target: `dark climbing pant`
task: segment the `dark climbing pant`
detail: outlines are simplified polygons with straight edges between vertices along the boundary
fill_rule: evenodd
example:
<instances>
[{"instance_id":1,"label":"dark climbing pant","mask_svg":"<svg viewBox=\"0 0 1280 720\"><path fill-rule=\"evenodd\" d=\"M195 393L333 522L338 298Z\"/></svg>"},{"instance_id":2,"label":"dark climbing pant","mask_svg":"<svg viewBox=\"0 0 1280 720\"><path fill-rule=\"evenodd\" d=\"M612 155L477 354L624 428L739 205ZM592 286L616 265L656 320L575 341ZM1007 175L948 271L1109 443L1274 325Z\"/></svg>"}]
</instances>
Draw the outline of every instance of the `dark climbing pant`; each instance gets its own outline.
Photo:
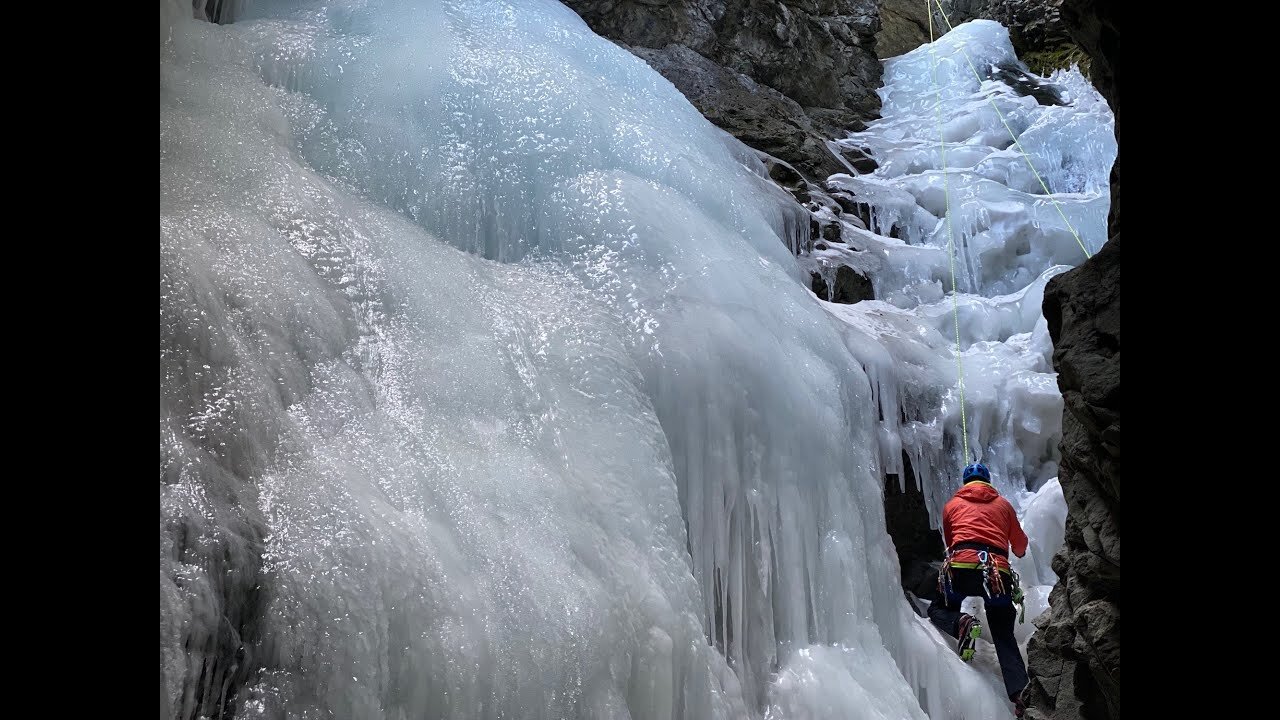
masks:
<instances>
[{"instance_id":1,"label":"dark climbing pant","mask_svg":"<svg viewBox=\"0 0 1280 720\"><path fill-rule=\"evenodd\" d=\"M1004 576L1007 592L989 598L985 597L980 569L957 568L952 570L951 583L944 577L943 598L932 602L928 610L928 616L933 624L951 637L957 637L962 603L966 597L982 597L991 634L993 638L1007 693L1011 699L1022 691L1028 682L1027 670L1014 635L1016 612L1011 595L1011 581L1008 575Z\"/></svg>"}]
</instances>

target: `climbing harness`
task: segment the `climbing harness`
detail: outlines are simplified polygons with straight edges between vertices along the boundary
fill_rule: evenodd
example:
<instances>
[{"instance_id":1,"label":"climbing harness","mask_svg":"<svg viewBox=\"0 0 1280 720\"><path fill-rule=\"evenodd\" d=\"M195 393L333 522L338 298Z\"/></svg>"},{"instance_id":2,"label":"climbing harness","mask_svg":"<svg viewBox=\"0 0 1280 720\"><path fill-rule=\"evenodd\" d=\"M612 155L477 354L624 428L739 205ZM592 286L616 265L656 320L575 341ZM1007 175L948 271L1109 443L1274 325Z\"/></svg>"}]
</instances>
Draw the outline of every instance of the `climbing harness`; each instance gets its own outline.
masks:
<instances>
[{"instance_id":1,"label":"climbing harness","mask_svg":"<svg viewBox=\"0 0 1280 720\"><path fill-rule=\"evenodd\" d=\"M982 571L984 597L988 599L1009 592L1013 603L1019 608L1019 623L1025 623L1025 597L1020 585L1020 575L1011 567L1002 570L993 560L994 555L1008 555L989 548L979 549L980 543L963 541L954 544L947 552L937 580L937 588L940 595L945 597L948 589L953 583L952 569L977 569ZM954 554L964 549L974 549L978 551L978 562L955 562L953 558ZM1007 580L1003 577L1002 572L1010 575Z\"/></svg>"}]
</instances>

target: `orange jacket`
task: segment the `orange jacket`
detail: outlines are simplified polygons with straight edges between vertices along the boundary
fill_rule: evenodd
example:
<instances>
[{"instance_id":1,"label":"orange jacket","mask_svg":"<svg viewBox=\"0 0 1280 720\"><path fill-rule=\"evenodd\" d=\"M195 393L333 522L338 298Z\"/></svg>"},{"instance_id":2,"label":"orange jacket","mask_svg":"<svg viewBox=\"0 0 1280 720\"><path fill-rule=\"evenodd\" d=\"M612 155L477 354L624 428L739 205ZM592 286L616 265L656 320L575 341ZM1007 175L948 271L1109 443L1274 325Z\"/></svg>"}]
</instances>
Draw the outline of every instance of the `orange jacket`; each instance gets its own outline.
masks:
<instances>
[{"instance_id":1,"label":"orange jacket","mask_svg":"<svg viewBox=\"0 0 1280 720\"><path fill-rule=\"evenodd\" d=\"M967 541L983 543L1001 549L1007 549L1011 545L1014 554L1019 558L1025 555L1028 539L1020 525L1013 507L991 484L980 481L971 481L960 488L944 507L942 527L944 540L949 549L956 543ZM978 563L978 550L965 549L955 552L950 558L957 563ZM1009 568L1008 559L994 554L992 559L1000 569Z\"/></svg>"}]
</instances>

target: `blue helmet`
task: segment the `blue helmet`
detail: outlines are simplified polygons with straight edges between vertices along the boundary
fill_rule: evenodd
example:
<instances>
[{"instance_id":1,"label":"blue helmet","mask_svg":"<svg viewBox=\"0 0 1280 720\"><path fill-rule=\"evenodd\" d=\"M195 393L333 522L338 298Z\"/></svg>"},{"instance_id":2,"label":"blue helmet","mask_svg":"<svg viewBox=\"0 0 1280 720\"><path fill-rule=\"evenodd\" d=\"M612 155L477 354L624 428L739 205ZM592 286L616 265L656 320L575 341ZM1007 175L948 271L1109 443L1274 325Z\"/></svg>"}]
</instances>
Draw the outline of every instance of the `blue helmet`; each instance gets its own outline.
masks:
<instances>
[{"instance_id":1,"label":"blue helmet","mask_svg":"<svg viewBox=\"0 0 1280 720\"><path fill-rule=\"evenodd\" d=\"M990 482L991 477L988 469L984 464L978 463L974 463L964 468L962 478L963 482L968 482L971 480L980 480Z\"/></svg>"}]
</instances>

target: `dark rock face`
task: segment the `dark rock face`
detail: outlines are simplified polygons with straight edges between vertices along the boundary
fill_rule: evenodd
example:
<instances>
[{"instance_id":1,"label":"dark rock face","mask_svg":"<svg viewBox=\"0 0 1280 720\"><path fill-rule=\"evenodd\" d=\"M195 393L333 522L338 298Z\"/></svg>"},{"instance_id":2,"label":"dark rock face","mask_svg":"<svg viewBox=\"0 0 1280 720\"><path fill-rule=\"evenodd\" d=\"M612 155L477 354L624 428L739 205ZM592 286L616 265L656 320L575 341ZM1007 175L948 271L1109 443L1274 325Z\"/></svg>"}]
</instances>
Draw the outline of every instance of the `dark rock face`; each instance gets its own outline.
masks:
<instances>
[{"instance_id":1,"label":"dark rock face","mask_svg":"<svg viewBox=\"0 0 1280 720\"><path fill-rule=\"evenodd\" d=\"M885 512L887 529L894 543L900 565L904 590L922 599L932 600L938 597L937 580L943 557L943 541L940 531L931 528L923 494L919 489L909 457L903 453L905 492L900 489L900 478L895 474L887 474L885 485Z\"/></svg>"},{"instance_id":2,"label":"dark rock face","mask_svg":"<svg viewBox=\"0 0 1280 720\"><path fill-rule=\"evenodd\" d=\"M846 265L838 265L832 288L828 288L826 281L817 273L811 273L812 290L819 297L835 303L853 304L863 300L871 300L875 298L871 281L854 269Z\"/></svg>"},{"instance_id":3,"label":"dark rock face","mask_svg":"<svg viewBox=\"0 0 1280 720\"><path fill-rule=\"evenodd\" d=\"M879 15L876 0L744 0L725 3L727 9L719 29L718 57L726 66L760 80L807 107L850 110L852 118L870 116L879 109L877 90L880 80L880 66L874 55L874 34L879 28Z\"/></svg>"},{"instance_id":4,"label":"dark rock face","mask_svg":"<svg viewBox=\"0 0 1280 720\"><path fill-rule=\"evenodd\" d=\"M812 180L822 180L832 173L848 171L826 146L828 139L862 127L862 122L878 114L881 66L875 54L875 34L879 28L879 0L564 0L595 31L634 52L675 85L710 120L750 146L790 163Z\"/></svg>"},{"instance_id":5,"label":"dark rock face","mask_svg":"<svg viewBox=\"0 0 1280 720\"><path fill-rule=\"evenodd\" d=\"M1034 718L1109 720L1120 717L1120 297L1120 239L1117 233L1091 261L1052 280L1046 289L1044 309L1055 348L1053 357L1065 403L1060 477L1068 508L1065 544L1052 563L1060 579L1050 596L1051 609L1035 621L1038 629L1028 648Z\"/></svg>"},{"instance_id":6,"label":"dark rock face","mask_svg":"<svg viewBox=\"0 0 1280 720\"><path fill-rule=\"evenodd\" d=\"M1070 41L1069 31L1061 15L1062 0L988 0L985 10L981 16L999 22L1010 30L1011 39L1015 48L1020 52L1033 49L1049 47ZM953 24L956 19L951 17Z\"/></svg>"},{"instance_id":7,"label":"dark rock face","mask_svg":"<svg viewBox=\"0 0 1280 720\"><path fill-rule=\"evenodd\" d=\"M883 0L881 10L881 30L876 36L876 48L878 56L883 59L901 55L929 41L929 21L925 10L926 4L925 0ZM939 18L935 18L933 31L936 38L946 29Z\"/></svg>"},{"instance_id":8,"label":"dark rock face","mask_svg":"<svg viewBox=\"0 0 1280 720\"><path fill-rule=\"evenodd\" d=\"M1035 76L1028 73L1015 65L1009 64L998 66L992 69L991 76L1007 85L1020 95L1034 97L1040 105L1065 105L1061 93L1055 86Z\"/></svg>"},{"instance_id":9,"label":"dark rock face","mask_svg":"<svg viewBox=\"0 0 1280 720\"><path fill-rule=\"evenodd\" d=\"M1053 360L1065 405L1060 479L1068 507L1065 542L1052 564L1060 579L1050 596L1050 609L1036 621L1038 630L1029 643L1030 705L1026 716L1031 720L1118 720L1120 716L1120 292L1119 157L1111 175L1112 202L1108 242L1098 254L1078 268L1053 279L1046 288L1043 308L1054 344ZM1115 113L1117 141L1120 133L1118 3L1113 0L1063 0L1062 13L1074 40L1092 56L1092 80Z\"/></svg>"},{"instance_id":10,"label":"dark rock face","mask_svg":"<svg viewBox=\"0 0 1280 720\"><path fill-rule=\"evenodd\" d=\"M1071 41L1069 29L1060 11L1065 0L942 0L945 19L934 5L934 33L939 36L948 29L948 21L955 26L967 21L980 18L994 20L1008 28L1014 48L1021 54L1026 51L1040 49ZM907 8L907 12L914 12L921 22L927 22L922 1L914 3L921 8L914 10ZM910 0L885 0L891 2L910 5Z\"/></svg>"},{"instance_id":11,"label":"dark rock face","mask_svg":"<svg viewBox=\"0 0 1280 720\"><path fill-rule=\"evenodd\" d=\"M875 171L879 167L877 162L868 154L869 150L865 149L849 148L844 148L839 151L841 156L847 164L859 173L864 174L869 174Z\"/></svg>"},{"instance_id":12,"label":"dark rock face","mask_svg":"<svg viewBox=\"0 0 1280 720\"><path fill-rule=\"evenodd\" d=\"M815 127L812 120L796 102L774 89L760 84L746 76L729 70L684 46L672 45L662 49L630 48L633 52L670 81L709 120L749 146L787 162L809 177L824 177L847 170L826 146L826 130Z\"/></svg>"},{"instance_id":13,"label":"dark rock face","mask_svg":"<svg viewBox=\"0 0 1280 720\"><path fill-rule=\"evenodd\" d=\"M881 12L881 31L876 35L878 57L889 58L903 54L929 41L931 37L941 37L953 26L978 18L995 20L1009 29L1011 41L1020 58L1038 74L1047 75L1054 68L1065 68L1076 62L1088 73L1089 58L1073 41L1062 12L1063 0L942 0L943 15L933 4L932 26L923 0L883 0Z\"/></svg>"}]
</instances>

